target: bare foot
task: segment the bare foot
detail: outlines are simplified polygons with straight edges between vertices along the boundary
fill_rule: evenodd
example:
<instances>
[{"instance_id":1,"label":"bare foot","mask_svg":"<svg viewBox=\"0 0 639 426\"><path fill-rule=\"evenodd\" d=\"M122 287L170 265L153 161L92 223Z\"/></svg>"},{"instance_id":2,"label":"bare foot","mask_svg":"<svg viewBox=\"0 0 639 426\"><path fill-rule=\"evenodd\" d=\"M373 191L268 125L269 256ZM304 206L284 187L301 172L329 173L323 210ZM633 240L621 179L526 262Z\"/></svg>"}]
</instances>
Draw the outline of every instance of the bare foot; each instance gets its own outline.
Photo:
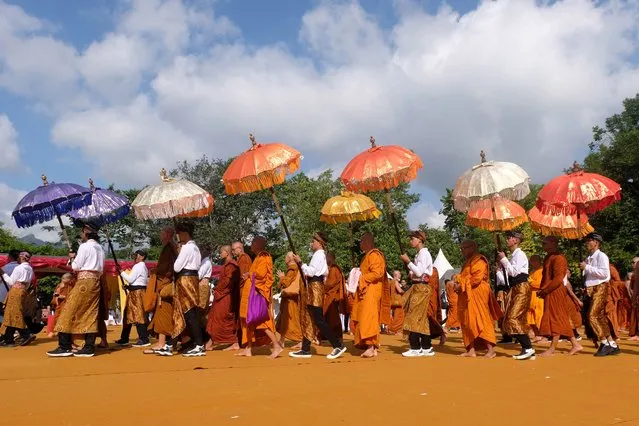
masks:
<instances>
[{"instance_id":1,"label":"bare foot","mask_svg":"<svg viewBox=\"0 0 639 426\"><path fill-rule=\"evenodd\" d=\"M227 351L238 350L240 349L240 347L238 343L235 343L230 346L224 349L223 350L223 351Z\"/></svg>"},{"instance_id":2,"label":"bare foot","mask_svg":"<svg viewBox=\"0 0 639 426\"><path fill-rule=\"evenodd\" d=\"M251 357L252 357L252 351L249 349L245 349L235 354L236 356Z\"/></svg>"},{"instance_id":3,"label":"bare foot","mask_svg":"<svg viewBox=\"0 0 639 426\"><path fill-rule=\"evenodd\" d=\"M539 356L544 357L550 357L554 356L554 350L551 350L549 349L543 352L544 353L539 354Z\"/></svg>"},{"instance_id":4,"label":"bare foot","mask_svg":"<svg viewBox=\"0 0 639 426\"><path fill-rule=\"evenodd\" d=\"M639 341L639 336L632 336L628 338L628 340L633 341Z\"/></svg>"},{"instance_id":5,"label":"bare foot","mask_svg":"<svg viewBox=\"0 0 639 426\"><path fill-rule=\"evenodd\" d=\"M212 351L213 349L213 345L211 341L210 341L205 344L205 351Z\"/></svg>"},{"instance_id":6,"label":"bare foot","mask_svg":"<svg viewBox=\"0 0 639 426\"><path fill-rule=\"evenodd\" d=\"M574 346L573 347L568 353L568 355L574 355L581 351L584 348L579 344L578 344Z\"/></svg>"},{"instance_id":7,"label":"bare foot","mask_svg":"<svg viewBox=\"0 0 639 426\"><path fill-rule=\"evenodd\" d=\"M360 356L363 358L371 358L377 356L377 353L374 347L370 347Z\"/></svg>"},{"instance_id":8,"label":"bare foot","mask_svg":"<svg viewBox=\"0 0 639 426\"><path fill-rule=\"evenodd\" d=\"M483 357L487 359L491 359L496 357L496 353L493 349L492 351L488 351Z\"/></svg>"},{"instance_id":9,"label":"bare foot","mask_svg":"<svg viewBox=\"0 0 639 426\"><path fill-rule=\"evenodd\" d=\"M290 349L294 350L301 350L302 348L302 344L301 342L297 344Z\"/></svg>"},{"instance_id":10,"label":"bare foot","mask_svg":"<svg viewBox=\"0 0 639 426\"><path fill-rule=\"evenodd\" d=\"M280 357L279 356L283 350L283 347L281 346L277 346L276 348L275 346L269 357L270 359L274 359L278 357Z\"/></svg>"},{"instance_id":11,"label":"bare foot","mask_svg":"<svg viewBox=\"0 0 639 426\"><path fill-rule=\"evenodd\" d=\"M52 338L54 337L54 333L52 332L50 333L48 333L47 336L48 338Z\"/></svg>"},{"instance_id":12,"label":"bare foot","mask_svg":"<svg viewBox=\"0 0 639 426\"><path fill-rule=\"evenodd\" d=\"M447 341L447 337L445 333L440 336L440 340L439 345L441 346L445 345L446 341Z\"/></svg>"},{"instance_id":13,"label":"bare foot","mask_svg":"<svg viewBox=\"0 0 639 426\"><path fill-rule=\"evenodd\" d=\"M164 345L160 345L156 343L156 344L151 346L149 349L150 350L158 350L164 347Z\"/></svg>"},{"instance_id":14,"label":"bare foot","mask_svg":"<svg viewBox=\"0 0 639 426\"><path fill-rule=\"evenodd\" d=\"M476 354L473 352L467 351L469 352L465 352L459 355L461 357L476 357Z\"/></svg>"}]
</instances>

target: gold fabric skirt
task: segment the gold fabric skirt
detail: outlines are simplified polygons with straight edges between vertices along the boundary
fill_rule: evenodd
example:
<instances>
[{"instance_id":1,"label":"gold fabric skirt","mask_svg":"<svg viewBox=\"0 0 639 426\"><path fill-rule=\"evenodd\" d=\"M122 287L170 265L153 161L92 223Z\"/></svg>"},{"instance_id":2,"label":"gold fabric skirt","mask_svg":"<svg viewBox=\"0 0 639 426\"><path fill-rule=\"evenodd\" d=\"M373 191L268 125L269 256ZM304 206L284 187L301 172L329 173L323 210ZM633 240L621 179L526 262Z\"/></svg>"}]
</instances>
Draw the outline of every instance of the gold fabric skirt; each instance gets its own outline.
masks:
<instances>
[{"instance_id":1,"label":"gold fabric skirt","mask_svg":"<svg viewBox=\"0 0 639 426\"><path fill-rule=\"evenodd\" d=\"M6 327L12 327L18 329L26 329L27 327L24 319L25 313L25 304L27 296L27 290L21 285L15 285L10 288L5 300L5 304L4 319L2 325L3 333Z\"/></svg>"},{"instance_id":2,"label":"gold fabric skirt","mask_svg":"<svg viewBox=\"0 0 639 426\"><path fill-rule=\"evenodd\" d=\"M323 308L325 292L324 291L324 286L323 282L314 282L308 282L309 291L307 293L307 305L311 305L311 306Z\"/></svg>"},{"instance_id":3,"label":"gold fabric skirt","mask_svg":"<svg viewBox=\"0 0 639 426\"><path fill-rule=\"evenodd\" d=\"M312 289L311 285L306 286L302 283L300 286L299 305L299 320L302 337L316 343L318 330L312 320L310 312L308 308L309 302L307 301L314 299L314 296L310 296ZM323 299L321 304L317 306L323 306Z\"/></svg>"},{"instance_id":4,"label":"gold fabric skirt","mask_svg":"<svg viewBox=\"0 0 639 426\"><path fill-rule=\"evenodd\" d=\"M145 324L146 322L145 314L144 309L144 299L145 289L140 289L138 290L129 291L126 300L126 320L127 324Z\"/></svg>"},{"instance_id":5,"label":"gold fabric skirt","mask_svg":"<svg viewBox=\"0 0 639 426\"><path fill-rule=\"evenodd\" d=\"M528 334L529 329L528 318L528 312L530 307L531 293L532 290L529 282L524 282L514 285L511 289L507 298L507 302L502 325L504 332L510 335Z\"/></svg>"},{"instance_id":6,"label":"gold fabric skirt","mask_svg":"<svg viewBox=\"0 0 639 426\"><path fill-rule=\"evenodd\" d=\"M184 330L186 326L184 314L190 310L198 307L199 301L199 280L197 276L182 276L176 279L175 286L176 286L175 293L173 300L173 318L174 328L171 337L174 338L180 335Z\"/></svg>"},{"instance_id":7,"label":"gold fabric skirt","mask_svg":"<svg viewBox=\"0 0 639 426\"><path fill-rule=\"evenodd\" d=\"M79 278L70 292L64 307L56 323L55 331L64 333L77 334L98 333L99 302L101 290L99 277L88 277L86 278Z\"/></svg>"},{"instance_id":8,"label":"gold fabric skirt","mask_svg":"<svg viewBox=\"0 0 639 426\"><path fill-rule=\"evenodd\" d=\"M404 306L404 312L405 314L403 328L404 332L413 332L426 335L430 335L430 328L428 316L429 307L432 291L432 287L427 284L412 284Z\"/></svg>"},{"instance_id":9,"label":"gold fabric skirt","mask_svg":"<svg viewBox=\"0 0 639 426\"><path fill-rule=\"evenodd\" d=\"M588 315L588 321L593 331L599 340L602 340L608 337L611 333L605 309L607 302L609 288L609 283L607 282L586 289L588 295L591 299L590 309Z\"/></svg>"}]
</instances>

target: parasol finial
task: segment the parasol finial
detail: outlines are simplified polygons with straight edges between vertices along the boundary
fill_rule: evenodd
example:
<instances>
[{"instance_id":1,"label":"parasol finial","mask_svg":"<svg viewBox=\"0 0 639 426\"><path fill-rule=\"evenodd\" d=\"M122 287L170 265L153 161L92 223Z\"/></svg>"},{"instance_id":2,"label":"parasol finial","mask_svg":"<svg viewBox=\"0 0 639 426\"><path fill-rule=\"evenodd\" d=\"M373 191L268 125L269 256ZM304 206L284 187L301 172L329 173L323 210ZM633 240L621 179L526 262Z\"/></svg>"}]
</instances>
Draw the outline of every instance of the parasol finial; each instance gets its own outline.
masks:
<instances>
[{"instance_id":1,"label":"parasol finial","mask_svg":"<svg viewBox=\"0 0 639 426\"><path fill-rule=\"evenodd\" d=\"M89 183L89 189L93 192L95 189L94 182L92 178L90 177L88 181Z\"/></svg>"},{"instance_id":2,"label":"parasol finial","mask_svg":"<svg viewBox=\"0 0 639 426\"><path fill-rule=\"evenodd\" d=\"M162 168L160 172L160 176L162 181L165 182L171 181L173 179L169 178L169 177L167 172L165 168Z\"/></svg>"},{"instance_id":3,"label":"parasol finial","mask_svg":"<svg viewBox=\"0 0 639 426\"><path fill-rule=\"evenodd\" d=\"M574 173L582 170L581 166L580 165L577 161L574 161L571 170L571 172Z\"/></svg>"},{"instance_id":4,"label":"parasol finial","mask_svg":"<svg viewBox=\"0 0 639 426\"><path fill-rule=\"evenodd\" d=\"M371 136L370 139L371 147L374 148L376 147L376 141L374 136Z\"/></svg>"},{"instance_id":5,"label":"parasol finial","mask_svg":"<svg viewBox=\"0 0 639 426\"><path fill-rule=\"evenodd\" d=\"M481 163L485 163L486 161L486 153L482 150L480 151Z\"/></svg>"},{"instance_id":6,"label":"parasol finial","mask_svg":"<svg viewBox=\"0 0 639 426\"><path fill-rule=\"evenodd\" d=\"M257 144L255 137L253 133L249 133L249 139L251 142L253 147L255 147Z\"/></svg>"},{"instance_id":7,"label":"parasol finial","mask_svg":"<svg viewBox=\"0 0 639 426\"><path fill-rule=\"evenodd\" d=\"M41 178L43 182L43 186L47 186L49 184L47 178L47 177L44 173L43 175L42 173Z\"/></svg>"}]
</instances>

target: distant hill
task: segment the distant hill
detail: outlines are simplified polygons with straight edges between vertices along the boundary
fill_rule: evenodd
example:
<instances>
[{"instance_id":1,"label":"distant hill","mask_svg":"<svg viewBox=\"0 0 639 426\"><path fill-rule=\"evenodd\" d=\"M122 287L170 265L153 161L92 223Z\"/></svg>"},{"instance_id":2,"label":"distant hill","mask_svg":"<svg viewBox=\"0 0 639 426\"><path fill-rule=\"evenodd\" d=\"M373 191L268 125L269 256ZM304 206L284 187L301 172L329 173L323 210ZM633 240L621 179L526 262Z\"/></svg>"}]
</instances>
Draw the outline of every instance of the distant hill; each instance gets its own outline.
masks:
<instances>
[{"instance_id":1,"label":"distant hill","mask_svg":"<svg viewBox=\"0 0 639 426\"><path fill-rule=\"evenodd\" d=\"M39 239L32 234L30 234L23 237L18 238L18 240L24 243L29 244L36 246L43 246L49 244L51 244Z\"/></svg>"}]
</instances>

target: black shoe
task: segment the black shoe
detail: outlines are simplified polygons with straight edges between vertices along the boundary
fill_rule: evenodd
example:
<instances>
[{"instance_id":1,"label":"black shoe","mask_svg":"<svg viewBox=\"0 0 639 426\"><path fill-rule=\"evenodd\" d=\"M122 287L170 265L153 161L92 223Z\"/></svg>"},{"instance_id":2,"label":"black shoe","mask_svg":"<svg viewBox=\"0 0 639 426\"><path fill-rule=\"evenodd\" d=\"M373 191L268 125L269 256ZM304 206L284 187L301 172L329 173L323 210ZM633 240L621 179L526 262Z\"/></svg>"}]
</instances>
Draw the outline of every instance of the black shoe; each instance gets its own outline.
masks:
<instances>
[{"instance_id":1,"label":"black shoe","mask_svg":"<svg viewBox=\"0 0 639 426\"><path fill-rule=\"evenodd\" d=\"M1 342L0 343L0 347L12 348L17 346L15 342L13 341L11 342L7 341L3 341Z\"/></svg>"},{"instance_id":2,"label":"black shoe","mask_svg":"<svg viewBox=\"0 0 639 426\"><path fill-rule=\"evenodd\" d=\"M64 349L60 347L59 347L55 349L47 352L47 355L51 357L68 357L73 356L73 352L70 350Z\"/></svg>"},{"instance_id":3,"label":"black shoe","mask_svg":"<svg viewBox=\"0 0 639 426\"><path fill-rule=\"evenodd\" d=\"M20 343L20 346L25 346L31 343L36 340L36 336L33 334L31 334Z\"/></svg>"},{"instance_id":4,"label":"black shoe","mask_svg":"<svg viewBox=\"0 0 639 426\"><path fill-rule=\"evenodd\" d=\"M289 352L289 356L295 358L311 358L312 354L310 351L298 350L300 351L293 352Z\"/></svg>"},{"instance_id":5,"label":"black shoe","mask_svg":"<svg viewBox=\"0 0 639 426\"><path fill-rule=\"evenodd\" d=\"M86 346L74 353L73 354L74 357L93 357L95 353L95 351L91 349L88 349Z\"/></svg>"},{"instance_id":6,"label":"black shoe","mask_svg":"<svg viewBox=\"0 0 639 426\"><path fill-rule=\"evenodd\" d=\"M617 355L621 353L620 348L618 346L614 347L611 346L611 347L609 355Z\"/></svg>"},{"instance_id":7,"label":"black shoe","mask_svg":"<svg viewBox=\"0 0 639 426\"><path fill-rule=\"evenodd\" d=\"M136 347L147 347L151 345L149 341L147 340L148 341L141 340L139 340L131 346Z\"/></svg>"},{"instance_id":8,"label":"black shoe","mask_svg":"<svg viewBox=\"0 0 639 426\"><path fill-rule=\"evenodd\" d=\"M598 349L596 353L593 355L596 357L602 357L610 355L613 349L612 347L606 344L600 344Z\"/></svg>"},{"instance_id":9,"label":"black shoe","mask_svg":"<svg viewBox=\"0 0 639 426\"><path fill-rule=\"evenodd\" d=\"M129 345L129 340L119 339L114 342L117 345L121 346L125 346Z\"/></svg>"}]
</instances>

